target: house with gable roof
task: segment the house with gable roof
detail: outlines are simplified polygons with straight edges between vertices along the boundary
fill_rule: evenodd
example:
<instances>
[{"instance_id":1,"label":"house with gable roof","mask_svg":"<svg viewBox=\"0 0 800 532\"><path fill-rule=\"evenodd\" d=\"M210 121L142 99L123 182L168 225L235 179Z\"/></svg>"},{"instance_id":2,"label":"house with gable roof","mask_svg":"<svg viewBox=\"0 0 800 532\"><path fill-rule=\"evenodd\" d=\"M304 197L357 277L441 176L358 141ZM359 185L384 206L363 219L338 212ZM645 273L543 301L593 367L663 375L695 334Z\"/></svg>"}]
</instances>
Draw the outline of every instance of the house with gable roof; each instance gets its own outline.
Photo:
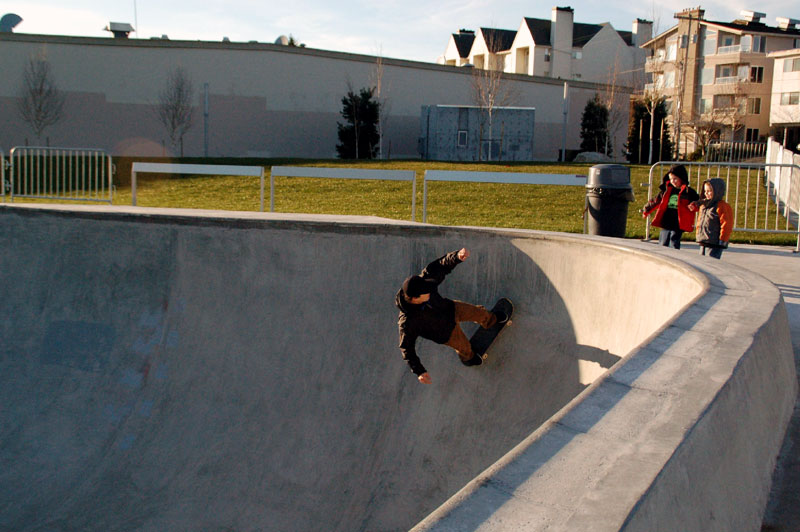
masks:
<instances>
[{"instance_id":1,"label":"house with gable roof","mask_svg":"<svg viewBox=\"0 0 800 532\"><path fill-rule=\"evenodd\" d=\"M470 62L470 53L475 37L475 30L460 29L458 33L452 34L443 57L442 63L451 66L464 66Z\"/></svg>"},{"instance_id":2,"label":"house with gable roof","mask_svg":"<svg viewBox=\"0 0 800 532\"><path fill-rule=\"evenodd\" d=\"M476 35L469 53L469 63L475 67L481 69L504 70L510 50L515 38L516 32L511 30L481 27Z\"/></svg>"},{"instance_id":3,"label":"house with gable roof","mask_svg":"<svg viewBox=\"0 0 800 532\"><path fill-rule=\"evenodd\" d=\"M442 61L446 65L462 66L468 63L478 68L495 68L510 73L547 77L559 79L607 83L616 75L616 82L626 86L635 86L644 82L641 73L647 52L639 47L652 38L652 22L640 19L635 20L631 31L617 31L610 23L590 24L574 23L574 10L569 7L553 7L550 20L525 17L516 31L481 28L472 43L472 48L467 54L463 51L466 29L452 35ZM462 48L459 56L457 42L461 43Z\"/></svg>"}]
</instances>

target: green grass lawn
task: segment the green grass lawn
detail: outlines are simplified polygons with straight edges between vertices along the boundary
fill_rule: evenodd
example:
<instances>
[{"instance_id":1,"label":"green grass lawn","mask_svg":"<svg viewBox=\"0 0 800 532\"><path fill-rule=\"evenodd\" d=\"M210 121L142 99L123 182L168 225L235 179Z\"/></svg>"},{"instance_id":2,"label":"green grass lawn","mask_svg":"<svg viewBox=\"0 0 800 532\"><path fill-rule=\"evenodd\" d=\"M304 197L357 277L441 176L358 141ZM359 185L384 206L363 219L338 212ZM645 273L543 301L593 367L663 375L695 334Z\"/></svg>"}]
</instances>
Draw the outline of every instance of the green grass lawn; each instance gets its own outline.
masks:
<instances>
[{"instance_id":1,"label":"green grass lawn","mask_svg":"<svg viewBox=\"0 0 800 532\"><path fill-rule=\"evenodd\" d=\"M585 187L444 182L428 182L427 222L433 224L516 228L577 233L583 233L583 214L586 192ZM276 177L275 182L275 212L291 213L367 215L403 220L411 220L411 186L409 182ZM259 178L232 176L199 176L138 174L137 206L155 207L259 211ZM414 170L416 174L416 221L422 221L423 205L423 177L425 170L444 170L587 174L592 164L528 163L445 163L413 160L371 161L367 162L334 160L314 161L260 161L266 168L265 191L265 210L269 210L269 165L319 166L393 170ZM631 166L631 181L636 199L629 207L626 234L627 238L644 238L646 226L638 211L647 199L647 188L639 185L648 182L649 166ZM781 245L796 245L796 235L734 232L732 242ZM130 162L116 165L120 167L113 204L131 205ZM658 228L652 228L650 238L657 238ZM685 240L693 240L695 234L686 234ZM227 159L224 164L238 164ZM237 163L251 165L251 161Z\"/></svg>"}]
</instances>

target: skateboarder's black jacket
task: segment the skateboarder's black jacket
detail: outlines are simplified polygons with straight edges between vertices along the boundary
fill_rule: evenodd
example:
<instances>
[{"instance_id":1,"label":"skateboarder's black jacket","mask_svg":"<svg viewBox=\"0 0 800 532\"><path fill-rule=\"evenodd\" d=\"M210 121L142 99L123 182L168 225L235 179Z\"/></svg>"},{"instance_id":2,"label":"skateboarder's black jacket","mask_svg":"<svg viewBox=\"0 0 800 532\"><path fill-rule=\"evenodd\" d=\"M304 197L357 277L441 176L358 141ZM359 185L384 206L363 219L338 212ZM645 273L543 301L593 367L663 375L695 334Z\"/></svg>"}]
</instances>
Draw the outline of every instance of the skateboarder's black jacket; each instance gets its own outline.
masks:
<instances>
[{"instance_id":1,"label":"skateboarder's black jacket","mask_svg":"<svg viewBox=\"0 0 800 532\"><path fill-rule=\"evenodd\" d=\"M423 304L417 305L409 303L405 298L402 289L396 295L396 304L400 311L398 322L399 330L400 347L403 357L414 374L419 375L427 372L416 353L415 345L417 338L421 337L443 345L449 340L455 326L455 306L453 301L443 297L435 289L430 295L429 301ZM458 259L458 252L454 251L428 264L421 274L426 280L434 281L437 285L444 281L445 277L462 261Z\"/></svg>"}]
</instances>

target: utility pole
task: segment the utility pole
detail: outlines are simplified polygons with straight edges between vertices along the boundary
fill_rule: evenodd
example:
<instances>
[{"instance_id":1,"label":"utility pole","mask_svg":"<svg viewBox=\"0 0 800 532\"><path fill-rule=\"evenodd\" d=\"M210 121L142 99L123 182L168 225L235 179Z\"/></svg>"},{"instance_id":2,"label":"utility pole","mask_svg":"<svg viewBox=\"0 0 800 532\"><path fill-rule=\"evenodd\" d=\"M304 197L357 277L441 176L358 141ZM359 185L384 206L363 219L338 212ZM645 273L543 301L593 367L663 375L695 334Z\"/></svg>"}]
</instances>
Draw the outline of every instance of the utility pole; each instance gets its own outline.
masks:
<instances>
[{"instance_id":1,"label":"utility pole","mask_svg":"<svg viewBox=\"0 0 800 532\"><path fill-rule=\"evenodd\" d=\"M566 149L567 127L569 110L569 106L568 91L569 87L568 82L564 82L563 97L563 115L562 138L562 147L561 162L566 162Z\"/></svg>"},{"instance_id":2,"label":"utility pole","mask_svg":"<svg viewBox=\"0 0 800 532\"><path fill-rule=\"evenodd\" d=\"M209 91L209 84L207 81L204 85L204 156L207 157L209 156Z\"/></svg>"}]
</instances>

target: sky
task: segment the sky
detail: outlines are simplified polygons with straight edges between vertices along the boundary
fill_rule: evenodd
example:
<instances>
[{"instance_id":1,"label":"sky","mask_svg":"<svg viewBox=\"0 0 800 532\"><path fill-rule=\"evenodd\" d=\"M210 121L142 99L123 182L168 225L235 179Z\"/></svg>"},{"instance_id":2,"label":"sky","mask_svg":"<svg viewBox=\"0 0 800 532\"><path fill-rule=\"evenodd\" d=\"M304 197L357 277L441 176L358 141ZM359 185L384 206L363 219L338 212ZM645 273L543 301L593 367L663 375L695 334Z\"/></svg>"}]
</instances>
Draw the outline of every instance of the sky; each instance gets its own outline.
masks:
<instances>
[{"instance_id":1,"label":"sky","mask_svg":"<svg viewBox=\"0 0 800 532\"><path fill-rule=\"evenodd\" d=\"M15 13L24 19L13 32L24 33L111 37L103 28L110 22L128 22L138 30L130 38L148 38L165 35L174 40L219 41L226 37L235 42L255 41L271 43L284 34L311 48L429 62L435 62L444 52L451 34L462 28L475 30L481 27L489 27L517 30L524 17L549 19L553 6L569 6L573 8L575 22L597 24L609 21L616 30L630 31L634 20L640 18L653 21L658 33L675 25L675 12L698 4L683 5L661 0L584 0L556 3L514 0L339 0L295 0L278 2L269 0L72 0L68 2L49 0L4 0L0 6L0 14ZM775 26L777 16L800 19L800 5L794 0L716 0L699 5L706 10L706 20L733 21L745 9L766 13L766 24Z\"/></svg>"}]
</instances>

